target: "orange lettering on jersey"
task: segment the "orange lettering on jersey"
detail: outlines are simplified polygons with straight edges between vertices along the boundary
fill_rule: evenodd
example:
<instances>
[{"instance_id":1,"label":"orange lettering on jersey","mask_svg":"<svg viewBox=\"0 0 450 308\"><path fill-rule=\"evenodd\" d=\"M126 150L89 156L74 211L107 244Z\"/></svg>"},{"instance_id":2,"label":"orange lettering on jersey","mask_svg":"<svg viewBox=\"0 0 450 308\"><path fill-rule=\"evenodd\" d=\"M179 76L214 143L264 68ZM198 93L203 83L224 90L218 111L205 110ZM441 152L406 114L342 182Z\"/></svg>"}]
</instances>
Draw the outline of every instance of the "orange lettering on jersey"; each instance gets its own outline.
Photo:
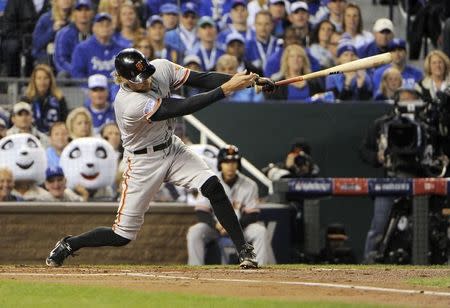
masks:
<instances>
[{"instance_id":1,"label":"orange lettering on jersey","mask_svg":"<svg viewBox=\"0 0 450 308\"><path fill-rule=\"evenodd\" d=\"M140 72L144 70L144 65L142 61L140 61L135 64L135 65L138 71L140 71Z\"/></svg>"}]
</instances>

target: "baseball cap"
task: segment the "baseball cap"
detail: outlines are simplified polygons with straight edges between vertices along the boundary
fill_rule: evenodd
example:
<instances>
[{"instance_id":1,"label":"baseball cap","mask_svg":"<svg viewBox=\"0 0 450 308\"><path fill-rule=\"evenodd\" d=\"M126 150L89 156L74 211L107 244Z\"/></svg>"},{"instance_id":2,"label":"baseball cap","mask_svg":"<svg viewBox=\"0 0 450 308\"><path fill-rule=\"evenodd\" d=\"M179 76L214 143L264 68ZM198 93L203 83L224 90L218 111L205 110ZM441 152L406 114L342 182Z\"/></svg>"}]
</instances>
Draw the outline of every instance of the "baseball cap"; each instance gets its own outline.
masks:
<instances>
[{"instance_id":1,"label":"baseball cap","mask_svg":"<svg viewBox=\"0 0 450 308\"><path fill-rule=\"evenodd\" d=\"M197 10L197 6L192 2L187 2L182 4L181 9L182 14L184 15L188 13L192 13L196 15L198 15Z\"/></svg>"},{"instance_id":2,"label":"baseball cap","mask_svg":"<svg viewBox=\"0 0 450 308\"><path fill-rule=\"evenodd\" d=\"M247 6L246 1L242 0L234 0L232 3L231 8L235 8L235 7L240 5L245 7L246 8Z\"/></svg>"},{"instance_id":3,"label":"baseball cap","mask_svg":"<svg viewBox=\"0 0 450 308\"><path fill-rule=\"evenodd\" d=\"M389 41L388 48L389 50L402 49L406 50L406 41L404 39L398 38L394 38L390 43Z\"/></svg>"},{"instance_id":4,"label":"baseball cap","mask_svg":"<svg viewBox=\"0 0 450 308\"><path fill-rule=\"evenodd\" d=\"M337 49L337 57L340 57L344 52L349 51L353 52L356 56L357 52L355 46L353 44L346 42L347 43L340 44Z\"/></svg>"},{"instance_id":5,"label":"baseball cap","mask_svg":"<svg viewBox=\"0 0 450 308\"><path fill-rule=\"evenodd\" d=\"M198 21L197 25L200 27L202 27L206 25L211 25L209 26L215 27L215 23L213 19L211 17L207 16L202 16Z\"/></svg>"},{"instance_id":6,"label":"baseball cap","mask_svg":"<svg viewBox=\"0 0 450 308\"><path fill-rule=\"evenodd\" d=\"M96 14L96 15L94 19L94 23L101 22L99 21L107 20L112 21L112 18L110 14L103 12L101 13Z\"/></svg>"},{"instance_id":7,"label":"baseball cap","mask_svg":"<svg viewBox=\"0 0 450 308\"><path fill-rule=\"evenodd\" d=\"M46 169L46 179L47 181L54 177L56 177L60 176L64 177L64 173L61 167L57 166L58 167L50 167Z\"/></svg>"},{"instance_id":8,"label":"baseball cap","mask_svg":"<svg viewBox=\"0 0 450 308\"><path fill-rule=\"evenodd\" d=\"M14 103L13 110L13 114L17 114L22 111L24 110L30 113L32 113L32 109L30 104L22 101L15 104Z\"/></svg>"},{"instance_id":9,"label":"baseball cap","mask_svg":"<svg viewBox=\"0 0 450 308\"><path fill-rule=\"evenodd\" d=\"M88 79L88 86L90 89L97 88L108 88L108 82L106 76L99 74L93 74L95 75L91 75Z\"/></svg>"},{"instance_id":10,"label":"baseball cap","mask_svg":"<svg viewBox=\"0 0 450 308\"><path fill-rule=\"evenodd\" d=\"M156 23L158 22L162 24L163 24L163 22L162 18L158 15L154 15L152 16L147 20L146 25L147 28L152 26Z\"/></svg>"},{"instance_id":11,"label":"baseball cap","mask_svg":"<svg viewBox=\"0 0 450 308\"><path fill-rule=\"evenodd\" d=\"M373 27L373 32L380 32L384 30L388 30L392 32L394 32L394 26L391 20L390 20L386 18L381 18L377 20L376 21Z\"/></svg>"},{"instance_id":12,"label":"baseball cap","mask_svg":"<svg viewBox=\"0 0 450 308\"><path fill-rule=\"evenodd\" d=\"M197 63L195 64L201 65L201 60L197 55L193 54L185 56L183 60L183 64L184 66L188 65L192 63Z\"/></svg>"},{"instance_id":13,"label":"baseball cap","mask_svg":"<svg viewBox=\"0 0 450 308\"><path fill-rule=\"evenodd\" d=\"M293 13L297 11L298 10L302 10L308 12L309 12L309 8L307 3L302 1L296 1L298 2L293 2L290 6L290 12Z\"/></svg>"},{"instance_id":14,"label":"baseball cap","mask_svg":"<svg viewBox=\"0 0 450 308\"><path fill-rule=\"evenodd\" d=\"M171 3L166 3L160 6L160 13L163 14L177 14L177 16L180 12L178 8L175 4Z\"/></svg>"},{"instance_id":15,"label":"baseball cap","mask_svg":"<svg viewBox=\"0 0 450 308\"><path fill-rule=\"evenodd\" d=\"M91 1L89 0L78 0L76 3L74 8L78 10L79 9L82 7L86 7L90 9L92 9Z\"/></svg>"},{"instance_id":16,"label":"baseball cap","mask_svg":"<svg viewBox=\"0 0 450 308\"><path fill-rule=\"evenodd\" d=\"M242 43L243 44L245 44L245 40L243 36L238 32L234 32L236 31L229 33L226 37L226 45L227 45L233 41L238 41Z\"/></svg>"}]
</instances>

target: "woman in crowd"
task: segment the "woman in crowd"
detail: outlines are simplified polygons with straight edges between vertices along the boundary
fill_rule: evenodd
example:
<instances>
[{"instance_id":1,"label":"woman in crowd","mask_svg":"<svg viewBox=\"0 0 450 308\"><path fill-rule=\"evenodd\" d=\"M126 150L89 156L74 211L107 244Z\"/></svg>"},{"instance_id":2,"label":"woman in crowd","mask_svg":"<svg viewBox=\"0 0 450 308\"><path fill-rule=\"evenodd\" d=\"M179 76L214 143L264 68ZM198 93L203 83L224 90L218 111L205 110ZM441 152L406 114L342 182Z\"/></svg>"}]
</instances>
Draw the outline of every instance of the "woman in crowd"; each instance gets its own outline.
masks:
<instances>
[{"instance_id":1,"label":"woman in crowd","mask_svg":"<svg viewBox=\"0 0 450 308\"><path fill-rule=\"evenodd\" d=\"M293 77L304 75L311 72L310 65L306 52L300 45L294 44L286 47L282 55L279 80L287 79ZM266 94L266 99L285 100L296 100L306 102L310 102L313 95L324 91L323 90L320 82L317 78L312 80L296 82L283 87L279 87L272 93Z\"/></svg>"},{"instance_id":2,"label":"woman in crowd","mask_svg":"<svg viewBox=\"0 0 450 308\"><path fill-rule=\"evenodd\" d=\"M344 13L344 21L343 25L344 31L343 38L348 37L357 50L358 49L373 41L374 37L373 34L363 29L363 22L360 8L357 4L349 3L346 7Z\"/></svg>"},{"instance_id":3,"label":"woman in crowd","mask_svg":"<svg viewBox=\"0 0 450 308\"><path fill-rule=\"evenodd\" d=\"M142 36L145 34L144 29L140 27L140 22L138 14L135 7L131 1L126 1L120 5L119 12L119 18L117 26L117 31L114 36L114 39L124 48L128 48L132 46L133 42L138 36Z\"/></svg>"},{"instance_id":4,"label":"woman in crowd","mask_svg":"<svg viewBox=\"0 0 450 308\"><path fill-rule=\"evenodd\" d=\"M437 98L437 92L443 92L450 87L450 61L446 54L439 50L434 50L429 53L425 59L424 64L424 73L425 77L418 84L418 89L425 101L435 101Z\"/></svg>"},{"instance_id":5,"label":"woman in crowd","mask_svg":"<svg viewBox=\"0 0 450 308\"><path fill-rule=\"evenodd\" d=\"M355 72L348 72L341 74L336 74L327 76L326 81L326 87L327 91L333 91L335 98L341 100L369 100L372 96L372 82L365 70L360 70ZM348 42L338 45L337 54L337 64L343 64L358 59L356 52L356 48L351 43Z\"/></svg>"},{"instance_id":6,"label":"woman in crowd","mask_svg":"<svg viewBox=\"0 0 450 308\"><path fill-rule=\"evenodd\" d=\"M91 115L89 111L84 107L78 107L70 112L66 120L66 124L69 134L71 140L84 137L88 137L92 136L93 128L93 124Z\"/></svg>"},{"instance_id":7,"label":"woman in crowd","mask_svg":"<svg viewBox=\"0 0 450 308\"><path fill-rule=\"evenodd\" d=\"M112 22L114 30L120 30L118 29L119 19L119 12L120 8L124 1L125 0L100 0L98 7L98 13L100 13L104 12L110 14L112 18Z\"/></svg>"},{"instance_id":8,"label":"woman in crowd","mask_svg":"<svg viewBox=\"0 0 450 308\"><path fill-rule=\"evenodd\" d=\"M70 22L70 17L75 0L52 0L51 3L52 8L51 11L44 13L37 22L32 35L32 54L36 62L39 63L52 64L51 56L54 54L54 47L53 43L56 34L59 30Z\"/></svg>"},{"instance_id":9,"label":"woman in crowd","mask_svg":"<svg viewBox=\"0 0 450 308\"><path fill-rule=\"evenodd\" d=\"M155 58L154 54L154 50L151 43L150 38L147 36L140 36L135 39L135 40L132 47L135 48L143 53L146 58L151 61Z\"/></svg>"},{"instance_id":10,"label":"woman in crowd","mask_svg":"<svg viewBox=\"0 0 450 308\"><path fill-rule=\"evenodd\" d=\"M61 90L57 87L55 77L51 68L45 64L38 64L34 69L31 76L30 81L25 92L25 97L24 99L32 105L33 116L35 125L38 130L44 133L48 133L50 127L53 123L66 120L68 110L66 101Z\"/></svg>"},{"instance_id":11,"label":"woman in crowd","mask_svg":"<svg viewBox=\"0 0 450 308\"><path fill-rule=\"evenodd\" d=\"M380 100L385 101L389 101L393 102L395 92L402 86L402 80L403 82L402 76L399 70L393 67L392 67L384 71L382 76L382 80L380 86L380 87L375 95L375 100L380 101Z\"/></svg>"},{"instance_id":12,"label":"woman in crowd","mask_svg":"<svg viewBox=\"0 0 450 308\"><path fill-rule=\"evenodd\" d=\"M318 60L320 64L322 69L328 68L334 65L334 58L332 53L329 48L332 35L335 31L335 26L331 22L327 20L323 20L317 25L312 34L311 39L310 53Z\"/></svg>"}]
</instances>

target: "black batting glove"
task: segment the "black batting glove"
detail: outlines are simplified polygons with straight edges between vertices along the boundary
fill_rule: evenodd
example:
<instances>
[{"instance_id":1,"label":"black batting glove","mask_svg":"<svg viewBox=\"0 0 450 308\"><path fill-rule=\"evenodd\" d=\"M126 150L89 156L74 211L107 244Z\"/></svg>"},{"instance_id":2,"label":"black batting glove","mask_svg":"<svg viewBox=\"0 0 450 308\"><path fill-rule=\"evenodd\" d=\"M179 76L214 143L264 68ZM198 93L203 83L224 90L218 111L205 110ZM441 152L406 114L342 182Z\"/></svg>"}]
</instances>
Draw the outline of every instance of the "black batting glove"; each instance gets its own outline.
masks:
<instances>
[{"instance_id":1,"label":"black batting glove","mask_svg":"<svg viewBox=\"0 0 450 308\"><path fill-rule=\"evenodd\" d=\"M269 93L274 92L277 86L276 85L274 81L269 78L263 77L257 77L256 81L255 82L257 86L261 86L263 92L267 92Z\"/></svg>"}]
</instances>

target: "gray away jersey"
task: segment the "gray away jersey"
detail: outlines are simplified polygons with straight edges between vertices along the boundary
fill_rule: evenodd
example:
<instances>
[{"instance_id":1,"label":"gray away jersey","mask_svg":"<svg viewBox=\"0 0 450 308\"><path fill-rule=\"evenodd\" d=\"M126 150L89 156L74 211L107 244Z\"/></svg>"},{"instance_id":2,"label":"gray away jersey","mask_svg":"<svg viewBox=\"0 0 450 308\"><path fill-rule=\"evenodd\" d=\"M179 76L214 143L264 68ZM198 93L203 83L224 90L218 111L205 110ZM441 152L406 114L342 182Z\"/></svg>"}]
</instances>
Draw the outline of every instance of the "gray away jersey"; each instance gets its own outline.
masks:
<instances>
[{"instance_id":1,"label":"gray away jersey","mask_svg":"<svg viewBox=\"0 0 450 308\"><path fill-rule=\"evenodd\" d=\"M121 133L121 137L124 149L130 152L163 143L173 134L173 129L174 119L170 119L165 121L150 122L150 117L158 110L163 98L170 97L170 90L177 89L182 86L189 76L190 70L164 59L157 59L150 62L157 69L151 77L152 85L150 91L145 93L134 92L124 85L121 85L114 102L116 120Z\"/></svg>"}]
</instances>

